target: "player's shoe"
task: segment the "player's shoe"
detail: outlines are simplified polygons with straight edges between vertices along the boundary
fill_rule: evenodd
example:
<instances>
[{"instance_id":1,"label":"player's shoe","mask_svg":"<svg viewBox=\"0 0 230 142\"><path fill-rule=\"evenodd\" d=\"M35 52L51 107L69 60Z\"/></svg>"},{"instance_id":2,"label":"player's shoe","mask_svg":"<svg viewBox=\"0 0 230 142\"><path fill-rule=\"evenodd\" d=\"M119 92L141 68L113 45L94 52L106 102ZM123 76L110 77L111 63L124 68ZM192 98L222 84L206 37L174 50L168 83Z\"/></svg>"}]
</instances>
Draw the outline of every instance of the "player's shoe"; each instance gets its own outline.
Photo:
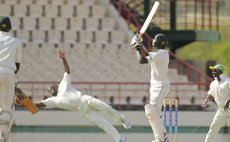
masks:
<instances>
[{"instance_id":1,"label":"player's shoe","mask_svg":"<svg viewBox=\"0 0 230 142\"><path fill-rule=\"evenodd\" d=\"M168 137L165 137L164 142L169 142L169 141Z\"/></svg>"},{"instance_id":2,"label":"player's shoe","mask_svg":"<svg viewBox=\"0 0 230 142\"><path fill-rule=\"evenodd\" d=\"M163 142L160 140L154 140L151 142Z\"/></svg>"},{"instance_id":3,"label":"player's shoe","mask_svg":"<svg viewBox=\"0 0 230 142\"><path fill-rule=\"evenodd\" d=\"M123 136L122 135L119 141L120 142L126 142L126 138Z\"/></svg>"},{"instance_id":4,"label":"player's shoe","mask_svg":"<svg viewBox=\"0 0 230 142\"><path fill-rule=\"evenodd\" d=\"M1 136L0 134L0 142L4 142L4 138L2 133L0 131Z\"/></svg>"},{"instance_id":5,"label":"player's shoe","mask_svg":"<svg viewBox=\"0 0 230 142\"><path fill-rule=\"evenodd\" d=\"M129 122L127 118L126 119L124 115L122 115L121 122L122 120L122 124L125 129L130 129L132 127L130 122Z\"/></svg>"},{"instance_id":6,"label":"player's shoe","mask_svg":"<svg viewBox=\"0 0 230 142\"><path fill-rule=\"evenodd\" d=\"M158 140L154 140L151 142L169 142L169 139L167 137L163 140L165 141Z\"/></svg>"}]
</instances>

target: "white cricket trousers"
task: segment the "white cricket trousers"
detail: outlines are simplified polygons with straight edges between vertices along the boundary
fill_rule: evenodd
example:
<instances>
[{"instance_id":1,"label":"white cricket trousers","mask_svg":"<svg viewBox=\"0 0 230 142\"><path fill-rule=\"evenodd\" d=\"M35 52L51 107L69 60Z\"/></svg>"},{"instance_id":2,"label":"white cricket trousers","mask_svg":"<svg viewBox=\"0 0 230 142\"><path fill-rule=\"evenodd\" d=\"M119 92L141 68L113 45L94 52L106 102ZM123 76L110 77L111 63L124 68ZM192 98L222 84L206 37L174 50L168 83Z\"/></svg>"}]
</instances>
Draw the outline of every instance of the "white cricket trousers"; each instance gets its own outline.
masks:
<instances>
[{"instance_id":1,"label":"white cricket trousers","mask_svg":"<svg viewBox=\"0 0 230 142\"><path fill-rule=\"evenodd\" d=\"M102 129L110 136L116 141L114 142L119 142L121 136L114 126L108 121L105 119L102 113L104 112L108 114L114 118L117 122L122 123L122 117L120 113L107 104L95 98L87 96L90 99L87 99L87 109L85 112L85 114L83 114L86 118L87 119L96 125L100 128Z\"/></svg>"},{"instance_id":2,"label":"white cricket trousers","mask_svg":"<svg viewBox=\"0 0 230 142\"><path fill-rule=\"evenodd\" d=\"M11 118L12 112L13 99L14 95L15 87L15 80L14 76L7 74L0 74L0 122L1 120L4 121L9 122ZM5 133L6 132L8 128L8 124L4 125L1 125L0 130L1 128L1 132Z\"/></svg>"},{"instance_id":3,"label":"white cricket trousers","mask_svg":"<svg viewBox=\"0 0 230 142\"><path fill-rule=\"evenodd\" d=\"M214 117L208 132L205 139L205 142L216 142L216 140L218 133L220 129L225 123L229 118L230 114L230 112L228 111L223 111L219 109L218 109Z\"/></svg>"},{"instance_id":4,"label":"white cricket trousers","mask_svg":"<svg viewBox=\"0 0 230 142\"><path fill-rule=\"evenodd\" d=\"M14 95L15 87L15 80L14 76L6 74L0 74L0 106L2 110L2 111L6 111L11 112L12 110L13 99Z\"/></svg>"},{"instance_id":5,"label":"white cricket trousers","mask_svg":"<svg viewBox=\"0 0 230 142\"><path fill-rule=\"evenodd\" d=\"M154 115L159 116L159 119L157 119L153 120L156 127L154 128L152 127L153 132L155 137L155 139L162 140L164 140L166 132L166 130L163 123L162 112L161 113L163 102L163 101L167 96L169 93L170 89L170 85L159 84L155 84L151 86L150 91L150 104L156 107L157 112L154 113Z\"/></svg>"}]
</instances>

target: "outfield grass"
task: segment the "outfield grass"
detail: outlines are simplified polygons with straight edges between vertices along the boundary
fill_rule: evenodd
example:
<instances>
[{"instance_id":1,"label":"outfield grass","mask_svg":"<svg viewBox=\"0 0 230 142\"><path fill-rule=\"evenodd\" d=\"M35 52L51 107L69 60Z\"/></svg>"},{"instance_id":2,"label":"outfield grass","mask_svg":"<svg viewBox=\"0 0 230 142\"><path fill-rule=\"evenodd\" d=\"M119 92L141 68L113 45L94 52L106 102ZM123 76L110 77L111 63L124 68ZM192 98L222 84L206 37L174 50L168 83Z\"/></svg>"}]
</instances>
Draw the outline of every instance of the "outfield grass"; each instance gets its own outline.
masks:
<instances>
[{"instance_id":1,"label":"outfield grass","mask_svg":"<svg viewBox=\"0 0 230 142\"><path fill-rule=\"evenodd\" d=\"M202 61L202 62L210 60L214 60L218 63L220 63L224 65L225 66L225 70L230 76L230 16L222 16L221 15L219 24L220 24L219 30L221 34L221 41L217 43L211 43L199 42L195 42L182 48L177 51L177 55L183 59L187 60Z\"/></svg>"}]
</instances>

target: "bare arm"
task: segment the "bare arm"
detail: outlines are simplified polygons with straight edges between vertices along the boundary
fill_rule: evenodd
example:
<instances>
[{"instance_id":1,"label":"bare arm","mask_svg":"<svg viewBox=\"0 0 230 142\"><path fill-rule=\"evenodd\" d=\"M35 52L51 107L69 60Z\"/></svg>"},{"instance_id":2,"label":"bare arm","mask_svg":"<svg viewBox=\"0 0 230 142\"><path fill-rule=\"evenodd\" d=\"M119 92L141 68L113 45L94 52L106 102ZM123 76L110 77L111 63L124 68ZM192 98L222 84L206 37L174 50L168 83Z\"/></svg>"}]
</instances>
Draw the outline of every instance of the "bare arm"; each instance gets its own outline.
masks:
<instances>
[{"instance_id":1,"label":"bare arm","mask_svg":"<svg viewBox=\"0 0 230 142\"><path fill-rule=\"evenodd\" d=\"M143 47L139 47L141 48L136 49L137 54L137 58L138 58L140 64L144 64L148 63L148 61L146 57L147 56L149 55L148 52L145 51Z\"/></svg>"},{"instance_id":2,"label":"bare arm","mask_svg":"<svg viewBox=\"0 0 230 142\"><path fill-rule=\"evenodd\" d=\"M210 95L208 95L205 99L202 105L203 108L206 108L208 105L209 100L210 101L214 101L214 97Z\"/></svg>"},{"instance_id":3,"label":"bare arm","mask_svg":"<svg viewBox=\"0 0 230 142\"><path fill-rule=\"evenodd\" d=\"M39 109L42 108L46 107L46 105L44 103L40 102L39 102L35 104Z\"/></svg>"},{"instance_id":4,"label":"bare arm","mask_svg":"<svg viewBox=\"0 0 230 142\"><path fill-rule=\"evenodd\" d=\"M16 67L16 69L14 73L17 74L20 68L20 63L15 63Z\"/></svg>"},{"instance_id":5,"label":"bare arm","mask_svg":"<svg viewBox=\"0 0 230 142\"><path fill-rule=\"evenodd\" d=\"M230 99L226 101L224 108L226 111L229 107Z\"/></svg>"},{"instance_id":6,"label":"bare arm","mask_svg":"<svg viewBox=\"0 0 230 142\"><path fill-rule=\"evenodd\" d=\"M65 56L65 52L62 50L59 51L59 56L63 61L64 67L64 71L69 74L70 74L70 71L69 66L67 60Z\"/></svg>"},{"instance_id":7,"label":"bare arm","mask_svg":"<svg viewBox=\"0 0 230 142\"><path fill-rule=\"evenodd\" d=\"M136 50L137 57L139 61L140 64L144 64L148 63L148 61L146 57L146 56L150 55L147 53L149 52L145 50L143 46L143 38L141 37L137 34L135 34L130 43L130 45L129 43L131 49L134 50L132 49Z\"/></svg>"}]
</instances>

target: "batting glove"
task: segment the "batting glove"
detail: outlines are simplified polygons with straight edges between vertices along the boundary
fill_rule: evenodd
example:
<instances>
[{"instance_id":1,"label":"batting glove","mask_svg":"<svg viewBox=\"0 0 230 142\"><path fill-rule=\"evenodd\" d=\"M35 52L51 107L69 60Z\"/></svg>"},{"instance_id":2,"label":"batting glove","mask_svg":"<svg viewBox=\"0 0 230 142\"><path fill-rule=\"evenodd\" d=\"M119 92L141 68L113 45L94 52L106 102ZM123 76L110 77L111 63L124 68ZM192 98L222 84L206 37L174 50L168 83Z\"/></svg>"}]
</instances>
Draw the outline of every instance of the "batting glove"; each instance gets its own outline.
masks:
<instances>
[{"instance_id":1,"label":"batting glove","mask_svg":"<svg viewBox=\"0 0 230 142\"><path fill-rule=\"evenodd\" d=\"M143 38L141 37L137 34L135 34L130 43L130 46L134 47L136 50L140 49L142 46Z\"/></svg>"}]
</instances>

